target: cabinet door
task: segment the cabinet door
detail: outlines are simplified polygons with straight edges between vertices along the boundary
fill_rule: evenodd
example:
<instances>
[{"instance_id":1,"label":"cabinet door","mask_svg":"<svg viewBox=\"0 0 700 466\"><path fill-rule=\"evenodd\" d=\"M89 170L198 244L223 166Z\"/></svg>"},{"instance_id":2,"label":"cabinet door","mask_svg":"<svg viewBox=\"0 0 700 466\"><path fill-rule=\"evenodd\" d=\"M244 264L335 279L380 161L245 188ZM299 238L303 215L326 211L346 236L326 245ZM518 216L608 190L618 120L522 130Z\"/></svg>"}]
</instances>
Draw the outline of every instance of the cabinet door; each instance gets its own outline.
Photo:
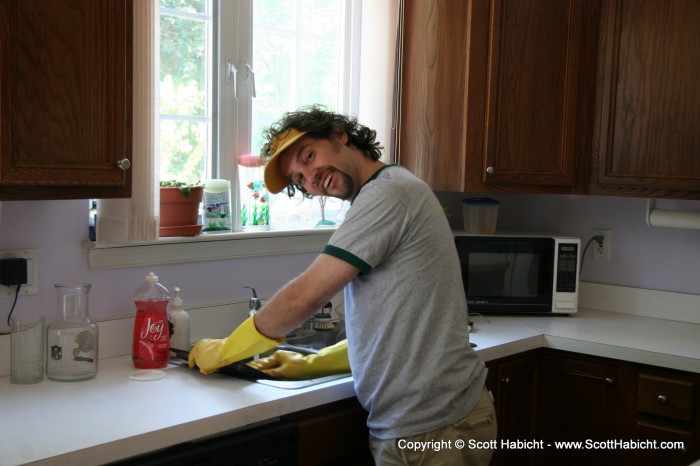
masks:
<instances>
[{"instance_id":1,"label":"cabinet door","mask_svg":"<svg viewBox=\"0 0 700 466\"><path fill-rule=\"evenodd\" d=\"M436 190L461 192L466 182L465 136L466 128L466 96L467 32L469 1L422 0L418 1L408 1L403 4L402 25L403 35L398 142L398 162Z\"/></svg>"},{"instance_id":2,"label":"cabinet door","mask_svg":"<svg viewBox=\"0 0 700 466\"><path fill-rule=\"evenodd\" d=\"M538 420L540 436L545 445L553 445L542 450L539 464L565 464L570 465L615 464L616 451L600 448L576 450L570 449L555 449L555 442L578 441L606 441L616 438L617 429L616 422L617 370L615 366L600 362L563 357L543 357L540 364L541 378L540 407Z\"/></svg>"},{"instance_id":3,"label":"cabinet door","mask_svg":"<svg viewBox=\"0 0 700 466\"><path fill-rule=\"evenodd\" d=\"M538 356L524 356L509 362L504 362L497 365L495 370L490 367L490 376L493 370L496 374L495 379L490 380L494 387L494 403L497 415L498 441L537 440L536 434L537 396L538 391L537 376ZM534 450L517 448L512 449L500 448L499 444L499 448L495 450L492 465L536 465Z\"/></svg>"},{"instance_id":4,"label":"cabinet door","mask_svg":"<svg viewBox=\"0 0 700 466\"><path fill-rule=\"evenodd\" d=\"M700 3L695 0L640 0L632 2L609 0L604 16L603 59L600 124L594 152L592 192L602 194L635 195L700 199L700 87L697 80L700 75L700 35L697 28L700 23Z\"/></svg>"},{"instance_id":5,"label":"cabinet door","mask_svg":"<svg viewBox=\"0 0 700 466\"><path fill-rule=\"evenodd\" d=\"M426 1L406 2L404 7L398 143L399 162L428 183L433 189L443 191L497 191L563 193L582 192L586 186L594 101L599 1L561 0L473 0L466 2Z\"/></svg>"},{"instance_id":6,"label":"cabinet door","mask_svg":"<svg viewBox=\"0 0 700 466\"><path fill-rule=\"evenodd\" d=\"M583 20L583 0L543 0L521 1L493 0L488 17L481 19L489 24L488 50L486 60L478 65L486 70L486 106L483 122L477 122L468 133L469 154L472 158L470 184L493 190L531 189L536 186L551 192L571 192L576 185L578 171L576 145L580 76L591 69L581 69ZM472 36L472 47L478 47L481 42L477 36ZM482 142L480 135L482 126L484 138Z\"/></svg>"},{"instance_id":7,"label":"cabinet door","mask_svg":"<svg viewBox=\"0 0 700 466\"><path fill-rule=\"evenodd\" d=\"M0 199L46 199L100 197L129 197L131 174L121 169L117 162L124 158L131 159L131 0L92 1L74 0L0 0Z\"/></svg>"},{"instance_id":8,"label":"cabinet door","mask_svg":"<svg viewBox=\"0 0 700 466\"><path fill-rule=\"evenodd\" d=\"M298 426L299 449L298 454L298 465L342 465L365 466L374 464L369 448L369 432L367 426L367 413L355 398L340 401L284 416L283 420L296 422Z\"/></svg>"}]
</instances>

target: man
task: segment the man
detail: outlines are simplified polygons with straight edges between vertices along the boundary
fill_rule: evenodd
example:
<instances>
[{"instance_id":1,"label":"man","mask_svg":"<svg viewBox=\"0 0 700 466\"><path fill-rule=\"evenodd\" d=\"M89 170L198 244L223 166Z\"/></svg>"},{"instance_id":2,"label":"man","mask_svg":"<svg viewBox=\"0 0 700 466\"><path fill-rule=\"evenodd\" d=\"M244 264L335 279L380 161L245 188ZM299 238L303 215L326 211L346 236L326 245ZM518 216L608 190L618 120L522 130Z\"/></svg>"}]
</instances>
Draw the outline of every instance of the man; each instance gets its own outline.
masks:
<instances>
[{"instance_id":1,"label":"man","mask_svg":"<svg viewBox=\"0 0 700 466\"><path fill-rule=\"evenodd\" d=\"M273 194L286 189L290 196L299 190L306 196L332 196L353 202L345 219L316 260L306 270L276 293L260 312L240 326L229 338L199 341L189 359L205 373L271 348L344 288L347 340L312 357L280 351L255 365L276 375L291 378L318 376L343 371L351 367L358 399L369 413L370 446L377 464L488 464L493 450L458 447L472 438L483 445L496 437L496 419L490 396L484 388L486 368L469 345L466 301L454 239L442 209L430 188L400 166L382 164L375 132L351 118L314 108L287 114L265 132L265 184ZM422 451L411 450L415 441L432 442Z\"/></svg>"}]
</instances>

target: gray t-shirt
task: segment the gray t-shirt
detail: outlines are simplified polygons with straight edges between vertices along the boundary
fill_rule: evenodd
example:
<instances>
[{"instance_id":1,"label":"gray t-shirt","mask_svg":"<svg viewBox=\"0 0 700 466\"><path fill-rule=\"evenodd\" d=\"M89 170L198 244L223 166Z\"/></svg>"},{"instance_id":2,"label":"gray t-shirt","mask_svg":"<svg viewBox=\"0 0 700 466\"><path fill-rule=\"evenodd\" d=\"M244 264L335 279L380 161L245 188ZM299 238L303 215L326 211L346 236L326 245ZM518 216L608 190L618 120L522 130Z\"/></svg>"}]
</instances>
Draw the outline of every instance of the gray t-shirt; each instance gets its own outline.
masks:
<instances>
[{"instance_id":1,"label":"gray t-shirt","mask_svg":"<svg viewBox=\"0 0 700 466\"><path fill-rule=\"evenodd\" d=\"M355 265L361 272L345 289L345 309L350 361L358 399L369 413L368 424L371 434L380 439L398 438L429 432L464 417L478 402L486 376L486 367L469 344L466 301L454 238L440 204L429 187L401 166L392 165L381 168L357 195L343 223L333 235L323 252Z\"/></svg>"}]
</instances>

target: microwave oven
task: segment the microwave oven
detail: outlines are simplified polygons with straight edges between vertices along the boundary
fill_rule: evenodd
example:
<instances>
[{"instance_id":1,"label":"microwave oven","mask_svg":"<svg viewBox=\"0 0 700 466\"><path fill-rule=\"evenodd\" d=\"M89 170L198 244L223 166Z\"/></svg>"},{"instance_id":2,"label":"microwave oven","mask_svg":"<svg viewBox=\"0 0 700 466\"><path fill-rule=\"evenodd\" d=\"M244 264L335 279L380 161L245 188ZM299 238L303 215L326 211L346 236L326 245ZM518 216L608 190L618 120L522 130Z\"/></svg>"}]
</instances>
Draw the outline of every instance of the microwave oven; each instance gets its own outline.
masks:
<instances>
[{"instance_id":1,"label":"microwave oven","mask_svg":"<svg viewBox=\"0 0 700 466\"><path fill-rule=\"evenodd\" d=\"M461 265L462 278L470 313L531 314L552 314L569 315L577 312L578 302L580 251L580 239L552 234L509 234L477 235L459 232L455 232L455 242Z\"/></svg>"}]
</instances>

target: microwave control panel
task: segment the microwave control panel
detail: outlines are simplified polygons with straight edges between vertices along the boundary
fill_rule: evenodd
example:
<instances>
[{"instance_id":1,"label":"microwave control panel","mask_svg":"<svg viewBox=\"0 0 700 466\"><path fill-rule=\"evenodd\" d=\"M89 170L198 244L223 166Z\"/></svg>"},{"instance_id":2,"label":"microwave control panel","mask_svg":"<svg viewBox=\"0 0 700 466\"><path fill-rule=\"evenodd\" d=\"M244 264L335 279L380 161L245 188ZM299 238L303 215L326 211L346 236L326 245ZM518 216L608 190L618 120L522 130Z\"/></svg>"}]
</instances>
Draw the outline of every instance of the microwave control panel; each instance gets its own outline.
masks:
<instances>
[{"instance_id":1,"label":"microwave control panel","mask_svg":"<svg viewBox=\"0 0 700 466\"><path fill-rule=\"evenodd\" d=\"M576 292L576 280L578 264L578 244L574 243L558 243L557 262L556 292Z\"/></svg>"}]
</instances>

